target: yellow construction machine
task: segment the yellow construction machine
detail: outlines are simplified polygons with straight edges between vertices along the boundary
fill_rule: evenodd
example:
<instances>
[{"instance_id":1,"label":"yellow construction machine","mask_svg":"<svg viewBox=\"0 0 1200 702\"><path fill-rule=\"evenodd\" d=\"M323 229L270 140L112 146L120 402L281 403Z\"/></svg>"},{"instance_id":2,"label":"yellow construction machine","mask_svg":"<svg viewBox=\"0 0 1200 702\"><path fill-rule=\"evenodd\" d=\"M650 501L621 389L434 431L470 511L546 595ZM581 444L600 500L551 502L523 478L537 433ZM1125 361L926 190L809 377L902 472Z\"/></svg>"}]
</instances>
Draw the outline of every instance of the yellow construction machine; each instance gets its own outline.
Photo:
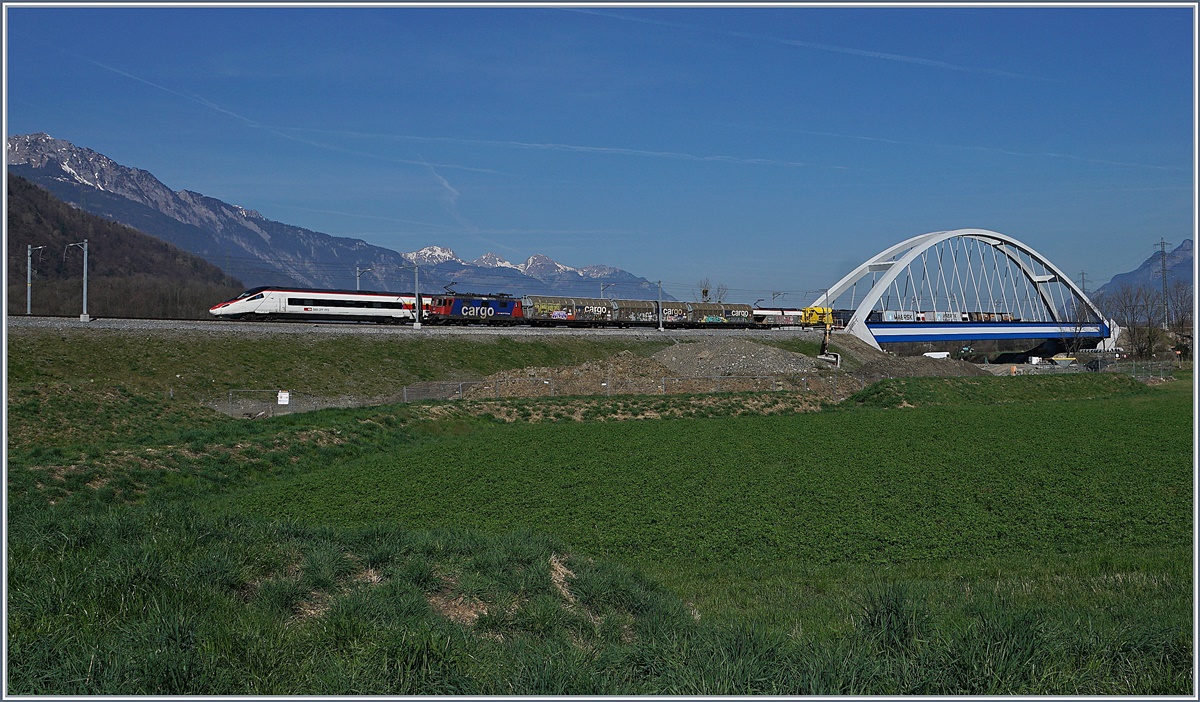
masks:
<instances>
[{"instance_id":1,"label":"yellow construction machine","mask_svg":"<svg viewBox=\"0 0 1200 702\"><path fill-rule=\"evenodd\" d=\"M824 334L818 358L831 362L836 367L840 367L840 354L829 352L829 345L831 333L834 322L831 308L825 307L805 307L802 312L802 323L806 326L824 326Z\"/></svg>"},{"instance_id":2,"label":"yellow construction machine","mask_svg":"<svg viewBox=\"0 0 1200 702\"><path fill-rule=\"evenodd\" d=\"M802 310L802 322L804 326L812 326L825 325L827 329L833 325L833 321L832 308L822 307L807 307Z\"/></svg>"}]
</instances>

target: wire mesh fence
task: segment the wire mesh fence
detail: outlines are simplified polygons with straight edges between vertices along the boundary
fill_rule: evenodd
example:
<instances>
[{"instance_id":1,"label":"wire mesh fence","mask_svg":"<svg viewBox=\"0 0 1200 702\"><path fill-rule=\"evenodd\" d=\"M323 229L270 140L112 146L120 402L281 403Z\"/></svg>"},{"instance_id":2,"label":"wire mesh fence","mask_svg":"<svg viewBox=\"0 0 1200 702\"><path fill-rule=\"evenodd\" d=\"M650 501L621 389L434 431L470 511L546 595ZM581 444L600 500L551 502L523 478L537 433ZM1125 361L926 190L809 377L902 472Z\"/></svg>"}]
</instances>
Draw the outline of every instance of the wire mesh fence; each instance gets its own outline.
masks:
<instances>
[{"instance_id":1,"label":"wire mesh fence","mask_svg":"<svg viewBox=\"0 0 1200 702\"><path fill-rule=\"evenodd\" d=\"M1144 382L1155 381L1165 381L1173 378L1176 370L1181 368L1181 364L1173 361L1122 361L1103 369L1108 372L1116 372L1128 374Z\"/></svg>"},{"instance_id":2,"label":"wire mesh fence","mask_svg":"<svg viewBox=\"0 0 1200 702\"><path fill-rule=\"evenodd\" d=\"M814 373L791 375L663 377L609 377L601 379L570 377L528 377L416 383L404 386L388 397L361 398L350 396L327 398L304 392L257 389L230 390L217 408L231 416L249 418L272 417L334 407L352 407L366 404L407 403L433 400L448 401L457 400L585 396L704 394L730 392L804 392L828 399L840 398L866 386L864 381L839 372Z\"/></svg>"},{"instance_id":3,"label":"wire mesh fence","mask_svg":"<svg viewBox=\"0 0 1200 702\"><path fill-rule=\"evenodd\" d=\"M391 396L366 398L347 396L330 398L297 391L245 389L231 390L217 408L234 417L257 418L285 415L333 407L353 407L367 404L408 403L433 400L448 401L458 400L613 395L663 395L747 392L802 392L827 400L840 400L864 388L878 378L860 378L851 373L830 370L783 375L653 377L548 377L540 376L453 381L422 382L404 386ZM1088 370L1128 374L1145 382L1169 381L1181 364L1169 361L1122 361L1087 367L1054 368L1059 372L1080 372ZM1028 372L1036 368L1012 366L1012 375Z\"/></svg>"},{"instance_id":4,"label":"wire mesh fence","mask_svg":"<svg viewBox=\"0 0 1200 702\"><path fill-rule=\"evenodd\" d=\"M286 390L254 390L240 389L228 391L225 405L222 409L231 416L243 416L247 418L258 418L283 415L308 411L320 408L311 396Z\"/></svg>"},{"instance_id":5,"label":"wire mesh fence","mask_svg":"<svg viewBox=\"0 0 1200 702\"><path fill-rule=\"evenodd\" d=\"M397 400L406 403L427 400L462 400L472 388L483 383L485 381L432 381L418 383L403 387Z\"/></svg>"}]
</instances>

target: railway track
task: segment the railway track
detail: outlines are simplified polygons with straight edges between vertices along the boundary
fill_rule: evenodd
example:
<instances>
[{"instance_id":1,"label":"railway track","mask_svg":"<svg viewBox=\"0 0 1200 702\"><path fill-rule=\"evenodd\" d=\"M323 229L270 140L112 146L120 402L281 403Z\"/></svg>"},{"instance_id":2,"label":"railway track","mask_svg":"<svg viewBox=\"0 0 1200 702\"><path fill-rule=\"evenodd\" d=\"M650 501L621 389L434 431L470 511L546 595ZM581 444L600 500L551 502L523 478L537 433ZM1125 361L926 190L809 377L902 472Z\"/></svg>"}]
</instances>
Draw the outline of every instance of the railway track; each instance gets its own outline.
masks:
<instances>
[{"instance_id":1,"label":"railway track","mask_svg":"<svg viewBox=\"0 0 1200 702\"><path fill-rule=\"evenodd\" d=\"M652 328L602 329L562 327L496 326L439 326L424 324L419 330L407 325L396 326L364 323L314 322L244 322L225 320L180 320L94 317L85 323L76 316L37 316L9 315L6 321L7 331L34 329L59 330L118 331L164 333L176 332L249 335L254 334L336 334L383 335L401 338L429 338L463 336L498 337L542 337L567 336L592 337L633 336L643 338L670 338L675 339L729 337L790 338L795 337L820 339L822 333L807 329L669 329L662 331Z\"/></svg>"}]
</instances>

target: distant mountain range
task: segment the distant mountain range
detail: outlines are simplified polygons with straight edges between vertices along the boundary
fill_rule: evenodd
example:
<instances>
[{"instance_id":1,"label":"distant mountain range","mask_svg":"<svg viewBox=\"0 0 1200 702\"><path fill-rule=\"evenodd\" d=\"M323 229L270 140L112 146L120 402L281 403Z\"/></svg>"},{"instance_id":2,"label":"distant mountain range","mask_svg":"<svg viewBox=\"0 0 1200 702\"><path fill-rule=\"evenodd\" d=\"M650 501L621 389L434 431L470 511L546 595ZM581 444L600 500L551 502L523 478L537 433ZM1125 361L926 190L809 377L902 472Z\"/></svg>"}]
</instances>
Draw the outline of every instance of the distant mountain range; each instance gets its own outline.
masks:
<instances>
[{"instance_id":1,"label":"distant mountain range","mask_svg":"<svg viewBox=\"0 0 1200 702\"><path fill-rule=\"evenodd\" d=\"M1150 287L1158 290L1162 290L1163 264L1163 257L1160 252L1148 257L1136 270L1115 275L1110 281L1093 291L1088 291L1089 298L1094 295L1098 297L1122 287ZM1194 243L1192 239L1187 239L1166 254L1166 271L1168 284L1179 280L1191 287L1194 283Z\"/></svg>"},{"instance_id":2,"label":"distant mountain range","mask_svg":"<svg viewBox=\"0 0 1200 702\"><path fill-rule=\"evenodd\" d=\"M83 241L88 241L89 316L182 319L207 318L212 302L234 297L246 287L204 259L126 225L85 212L62 201L47 190L10 172L7 177L7 197L6 242L9 314L66 315L82 314Z\"/></svg>"},{"instance_id":3,"label":"distant mountain range","mask_svg":"<svg viewBox=\"0 0 1200 702\"><path fill-rule=\"evenodd\" d=\"M467 263L447 248L431 245L405 254L352 238L338 237L267 219L255 211L187 190L173 191L147 171L119 164L102 154L41 133L8 137L6 159L9 171L45 188L60 199L84 211L129 226L199 256L250 286L270 284L328 288L410 291L412 264L419 266L421 292L439 292L448 285L461 292L558 295L597 298L606 284L620 284L614 290L617 297L650 299L659 295L657 285L623 270L606 265L566 266L540 254L531 255L524 263L512 264L493 252Z\"/></svg>"}]
</instances>

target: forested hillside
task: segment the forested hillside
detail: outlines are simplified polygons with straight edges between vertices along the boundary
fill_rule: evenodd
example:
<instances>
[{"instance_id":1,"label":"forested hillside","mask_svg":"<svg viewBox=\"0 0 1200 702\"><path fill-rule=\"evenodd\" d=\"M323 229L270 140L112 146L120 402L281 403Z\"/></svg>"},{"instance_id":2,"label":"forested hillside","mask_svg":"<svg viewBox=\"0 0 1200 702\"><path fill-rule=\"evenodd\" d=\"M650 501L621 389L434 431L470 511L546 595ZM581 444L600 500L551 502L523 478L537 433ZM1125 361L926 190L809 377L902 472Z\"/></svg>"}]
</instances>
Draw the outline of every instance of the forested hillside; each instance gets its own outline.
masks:
<instances>
[{"instance_id":1,"label":"forested hillside","mask_svg":"<svg viewBox=\"0 0 1200 702\"><path fill-rule=\"evenodd\" d=\"M131 228L73 208L41 188L20 177L8 175L8 234L7 239L8 315L25 314L28 247L45 247L32 252L31 312L35 315L70 315L82 312L83 253L80 247L70 245L88 240L88 314L93 317L206 318L209 306L240 293L244 286L207 262L172 245Z\"/></svg>"}]
</instances>

